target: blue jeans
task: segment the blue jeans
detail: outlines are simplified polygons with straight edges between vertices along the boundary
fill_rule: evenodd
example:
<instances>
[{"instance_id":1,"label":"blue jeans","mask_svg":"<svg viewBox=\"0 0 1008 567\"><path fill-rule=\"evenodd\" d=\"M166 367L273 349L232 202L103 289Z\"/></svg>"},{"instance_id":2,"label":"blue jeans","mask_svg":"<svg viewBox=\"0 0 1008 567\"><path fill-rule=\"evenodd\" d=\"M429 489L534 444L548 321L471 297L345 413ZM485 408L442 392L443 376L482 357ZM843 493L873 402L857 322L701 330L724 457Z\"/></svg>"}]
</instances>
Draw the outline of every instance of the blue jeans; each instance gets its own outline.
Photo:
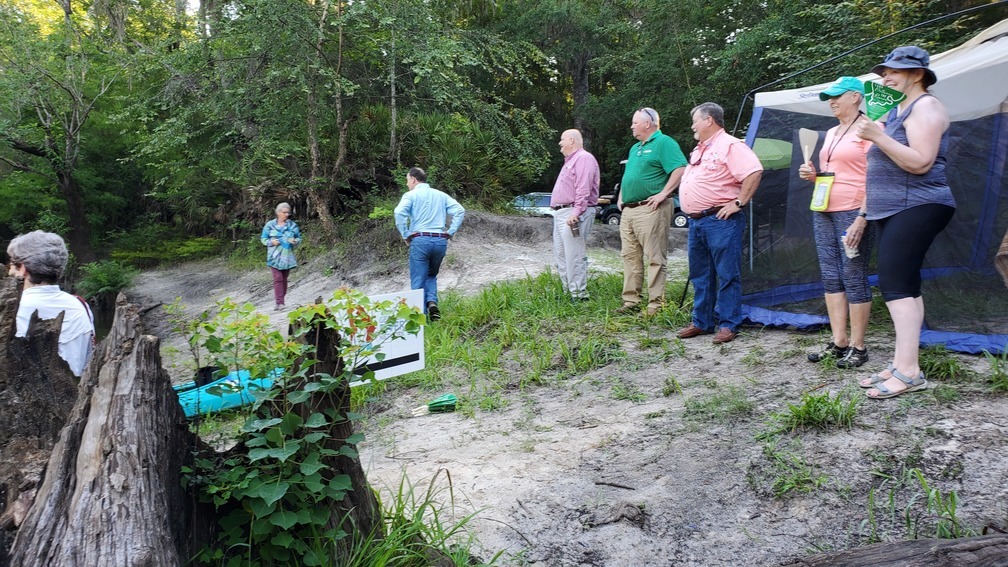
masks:
<instances>
[{"instance_id":1,"label":"blue jeans","mask_svg":"<svg viewBox=\"0 0 1008 567\"><path fill-rule=\"evenodd\" d=\"M741 266L743 239L746 223L745 212L738 212L724 221L713 215L699 219L691 219L689 223L688 250L690 281L694 288L694 307L692 313L692 324L706 331L714 331L718 327L726 327L736 332L742 323L741 306Z\"/></svg>"},{"instance_id":2,"label":"blue jeans","mask_svg":"<svg viewBox=\"0 0 1008 567\"><path fill-rule=\"evenodd\" d=\"M437 277L442 261L446 254L448 239L440 237L416 236L411 239L409 251L409 265L411 285L411 289L424 289L424 313L428 302L438 302L437 289Z\"/></svg>"}]
</instances>

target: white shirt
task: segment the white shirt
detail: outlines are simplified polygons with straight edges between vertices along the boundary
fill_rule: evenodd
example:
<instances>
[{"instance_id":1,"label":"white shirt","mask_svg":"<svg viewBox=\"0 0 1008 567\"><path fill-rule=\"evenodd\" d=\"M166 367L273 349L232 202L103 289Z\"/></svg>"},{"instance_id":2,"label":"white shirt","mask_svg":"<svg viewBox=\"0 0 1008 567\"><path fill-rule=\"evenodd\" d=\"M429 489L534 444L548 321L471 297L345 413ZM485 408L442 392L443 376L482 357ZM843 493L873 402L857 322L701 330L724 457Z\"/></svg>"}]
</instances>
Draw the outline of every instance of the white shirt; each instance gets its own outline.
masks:
<instances>
[{"instance_id":1,"label":"white shirt","mask_svg":"<svg viewBox=\"0 0 1008 567\"><path fill-rule=\"evenodd\" d=\"M30 319L33 312L38 311L39 319L48 320L56 318L61 312L65 312L59 337L58 353L67 363L75 376L80 377L85 367L93 354L95 329L90 311L79 298L62 291L57 285L40 285L23 289L16 320L16 337L26 336Z\"/></svg>"}]
</instances>

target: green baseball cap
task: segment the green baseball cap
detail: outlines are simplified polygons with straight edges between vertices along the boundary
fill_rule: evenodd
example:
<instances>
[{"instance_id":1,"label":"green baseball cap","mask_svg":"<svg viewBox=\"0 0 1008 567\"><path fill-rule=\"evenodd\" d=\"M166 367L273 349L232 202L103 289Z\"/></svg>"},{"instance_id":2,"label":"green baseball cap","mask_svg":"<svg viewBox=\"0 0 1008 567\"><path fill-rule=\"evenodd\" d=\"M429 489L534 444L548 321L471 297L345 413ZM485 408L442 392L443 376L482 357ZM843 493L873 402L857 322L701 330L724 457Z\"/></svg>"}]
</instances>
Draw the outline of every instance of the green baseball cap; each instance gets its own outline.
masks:
<instances>
[{"instance_id":1,"label":"green baseball cap","mask_svg":"<svg viewBox=\"0 0 1008 567\"><path fill-rule=\"evenodd\" d=\"M848 91L855 91L863 96L865 93L863 82L856 78L849 76L842 76L831 85L819 94L820 100L825 101L832 97L841 95Z\"/></svg>"}]
</instances>

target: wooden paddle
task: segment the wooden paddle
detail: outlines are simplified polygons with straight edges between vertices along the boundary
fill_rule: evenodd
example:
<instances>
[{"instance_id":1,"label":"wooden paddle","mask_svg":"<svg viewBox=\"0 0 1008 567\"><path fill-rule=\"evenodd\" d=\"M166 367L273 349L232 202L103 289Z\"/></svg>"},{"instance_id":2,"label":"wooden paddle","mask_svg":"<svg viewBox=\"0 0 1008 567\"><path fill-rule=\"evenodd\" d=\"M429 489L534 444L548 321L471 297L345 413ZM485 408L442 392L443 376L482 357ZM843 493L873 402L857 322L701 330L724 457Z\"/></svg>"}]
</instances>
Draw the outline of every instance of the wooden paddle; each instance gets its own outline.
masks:
<instances>
[{"instance_id":1,"label":"wooden paddle","mask_svg":"<svg viewBox=\"0 0 1008 567\"><path fill-rule=\"evenodd\" d=\"M803 159L803 164L809 163L811 159L813 151L818 141L819 135L818 131L802 128L799 131L799 142L801 147Z\"/></svg>"}]
</instances>

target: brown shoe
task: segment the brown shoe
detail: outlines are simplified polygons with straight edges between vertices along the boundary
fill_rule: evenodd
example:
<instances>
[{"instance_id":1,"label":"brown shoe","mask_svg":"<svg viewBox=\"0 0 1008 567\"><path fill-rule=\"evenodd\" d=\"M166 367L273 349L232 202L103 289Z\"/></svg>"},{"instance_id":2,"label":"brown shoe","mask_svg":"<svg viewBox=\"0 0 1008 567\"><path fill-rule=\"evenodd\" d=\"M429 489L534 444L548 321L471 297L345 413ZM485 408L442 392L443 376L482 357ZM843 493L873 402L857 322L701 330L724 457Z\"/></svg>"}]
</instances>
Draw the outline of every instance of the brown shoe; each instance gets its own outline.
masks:
<instances>
[{"instance_id":1,"label":"brown shoe","mask_svg":"<svg viewBox=\"0 0 1008 567\"><path fill-rule=\"evenodd\" d=\"M646 312L648 317L654 316L661 308L660 304L659 306L648 306L647 310Z\"/></svg>"},{"instance_id":2,"label":"brown shoe","mask_svg":"<svg viewBox=\"0 0 1008 567\"><path fill-rule=\"evenodd\" d=\"M706 334L710 334L710 331L706 331L698 327L691 323L688 326L681 329L677 332L677 337L681 339L685 339L694 337Z\"/></svg>"},{"instance_id":3,"label":"brown shoe","mask_svg":"<svg viewBox=\"0 0 1008 567\"><path fill-rule=\"evenodd\" d=\"M712 340L712 344L721 344L730 342L737 337L738 333L733 331L726 327L721 327L715 335Z\"/></svg>"},{"instance_id":4,"label":"brown shoe","mask_svg":"<svg viewBox=\"0 0 1008 567\"><path fill-rule=\"evenodd\" d=\"M639 304L625 304L615 310L615 313L622 314L626 314L634 312L639 309Z\"/></svg>"}]
</instances>

